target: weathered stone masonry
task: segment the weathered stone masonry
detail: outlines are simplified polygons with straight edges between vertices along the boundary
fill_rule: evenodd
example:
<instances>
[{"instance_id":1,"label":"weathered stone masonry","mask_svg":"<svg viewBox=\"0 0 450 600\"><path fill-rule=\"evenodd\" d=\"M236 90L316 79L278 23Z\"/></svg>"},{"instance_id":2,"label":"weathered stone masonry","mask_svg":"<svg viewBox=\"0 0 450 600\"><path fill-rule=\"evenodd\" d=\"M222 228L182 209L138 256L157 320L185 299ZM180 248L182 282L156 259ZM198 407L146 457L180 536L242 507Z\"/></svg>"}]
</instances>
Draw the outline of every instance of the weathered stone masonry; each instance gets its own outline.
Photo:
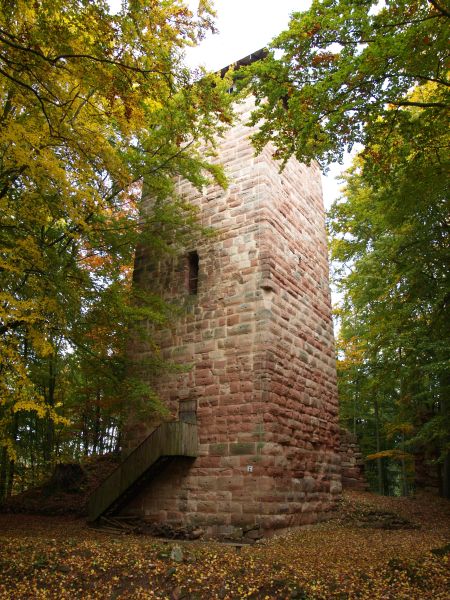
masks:
<instances>
[{"instance_id":1,"label":"weathered stone masonry","mask_svg":"<svg viewBox=\"0 0 450 600\"><path fill-rule=\"evenodd\" d=\"M324 217L319 169L290 160L281 174L268 147L256 158L248 138L251 131L243 124L252 105L250 100L240 108L243 120L221 141L219 160L224 164L231 183L226 192L214 186L200 193L181 180L177 190L200 208L203 222L218 233L190 250L199 253L199 277L197 294L189 294L189 259L185 256L156 269L144 251L138 257L138 283L166 290L167 296L186 300L190 310L172 328L157 334L164 357L195 366L189 373L165 376L156 384L161 397L168 403L175 417L196 412L201 454L195 461L178 460L161 473L133 501L127 510L137 511L151 519L178 524L201 524L210 533L227 535L256 526L267 529L310 523L322 518L341 491L336 381ZM128 443L133 446L146 432L145 424L136 424L128 430ZM132 350L136 358L145 354L145 349L136 342Z\"/></svg>"},{"instance_id":2,"label":"weathered stone masonry","mask_svg":"<svg viewBox=\"0 0 450 600\"><path fill-rule=\"evenodd\" d=\"M341 427L340 430L340 443L339 448L341 459L341 471L342 485L344 489L368 490L368 485L364 476L364 461L358 443L356 435Z\"/></svg>"}]
</instances>

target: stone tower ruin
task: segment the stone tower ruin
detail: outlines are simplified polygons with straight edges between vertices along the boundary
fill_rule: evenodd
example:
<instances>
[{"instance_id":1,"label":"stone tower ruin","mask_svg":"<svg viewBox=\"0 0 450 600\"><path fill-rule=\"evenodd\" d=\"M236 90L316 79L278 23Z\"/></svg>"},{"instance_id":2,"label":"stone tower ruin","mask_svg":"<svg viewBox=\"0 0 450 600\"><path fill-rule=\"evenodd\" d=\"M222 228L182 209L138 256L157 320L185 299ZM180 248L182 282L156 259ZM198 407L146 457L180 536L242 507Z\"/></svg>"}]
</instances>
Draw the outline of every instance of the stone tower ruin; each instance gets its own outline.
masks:
<instances>
[{"instance_id":1,"label":"stone tower ruin","mask_svg":"<svg viewBox=\"0 0 450 600\"><path fill-rule=\"evenodd\" d=\"M188 306L185 314L170 328L156 334L164 358L194 366L186 373L165 375L155 383L158 393L171 410L174 419L198 424L198 456L194 459L174 459L148 481L126 507L127 512L135 512L151 520L177 525L201 526L208 534L257 536L267 530L311 523L323 518L341 492L337 394L326 241L319 167L308 167L291 158L281 173L269 147L256 157L249 140L250 130L245 124L253 103L249 100L238 108L241 118L220 143L218 160L224 165L230 184L226 191L213 186L200 193L185 181L179 181L177 191L199 208L203 225L213 228L216 233L178 258L155 267L144 248L136 256L135 277L139 284L165 290L166 296ZM126 443L132 448L152 430L146 423L136 423L128 429ZM146 351L137 342L132 349L136 360Z\"/></svg>"}]
</instances>

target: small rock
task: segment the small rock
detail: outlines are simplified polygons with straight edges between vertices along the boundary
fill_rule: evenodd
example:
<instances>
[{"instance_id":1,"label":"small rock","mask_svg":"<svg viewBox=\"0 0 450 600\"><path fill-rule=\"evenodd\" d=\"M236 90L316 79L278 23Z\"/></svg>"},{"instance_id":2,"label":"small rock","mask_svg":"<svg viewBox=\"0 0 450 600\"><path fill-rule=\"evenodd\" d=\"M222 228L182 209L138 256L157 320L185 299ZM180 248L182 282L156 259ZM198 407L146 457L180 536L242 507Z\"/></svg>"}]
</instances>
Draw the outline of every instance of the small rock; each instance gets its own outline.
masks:
<instances>
[{"instance_id":1,"label":"small rock","mask_svg":"<svg viewBox=\"0 0 450 600\"><path fill-rule=\"evenodd\" d=\"M259 530L260 528L260 524L253 524L243 527L243 533L246 534L251 531L254 530Z\"/></svg>"},{"instance_id":2,"label":"small rock","mask_svg":"<svg viewBox=\"0 0 450 600\"><path fill-rule=\"evenodd\" d=\"M201 538L204 534L204 531L205 530L197 528L199 529L194 529L190 534L190 539L194 540L197 539Z\"/></svg>"},{"instance_id":3,"label":"small rock","mask_svg":"<svg viewBox=\"0 0 450 600\"><path fill-rule=\"evenodd\" d=\"M263 535L260 530L251 530L245 533L245 537L248 539L254 540L258 540L262 538L264 536Z\"/></svg>"},{"instance_id":4,"label":"small rock","mask_svg":"<svg viewBox=\"0 0 450 600\"><path fill-rule=\"evenodd\" d=\"M179 563L183 562L183 552L181 547L177 545L173 546L171 551L170 558L174 561Z\"/></svg>"}]
</instances>

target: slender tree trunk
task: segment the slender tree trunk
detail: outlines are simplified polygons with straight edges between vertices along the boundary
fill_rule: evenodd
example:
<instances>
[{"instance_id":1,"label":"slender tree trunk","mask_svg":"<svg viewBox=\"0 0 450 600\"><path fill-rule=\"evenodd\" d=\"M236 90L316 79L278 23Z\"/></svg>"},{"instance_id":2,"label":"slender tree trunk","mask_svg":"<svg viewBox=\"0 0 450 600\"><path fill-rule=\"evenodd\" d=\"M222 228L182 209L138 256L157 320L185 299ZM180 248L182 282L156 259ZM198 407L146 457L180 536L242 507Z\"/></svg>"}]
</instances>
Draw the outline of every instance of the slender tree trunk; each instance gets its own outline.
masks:
<instances>
[{"instance_id":1,"label":"slender tree trunk","mask_svg":"<svg viewBox=\"0 0 450 600\"><path fill-rule=\"evenodd\" d=\"M98 452L100 442L101 430L101 410L100 406L101 394L99 389L97 389L96 394L95 415L94 420L93 443L93 452L94 454Z\"/></svg>"},{"instance_id":2,"label":"slender tree trunk","mask_svg":"<svg viewBox=\"0 0 450 600\"><path fill-rule=\"evenodd\" d=\"M450 452L447 452L442 465L441 472L441 495L445 498L450 499Z\"/></svg>"},{"instance_id":3,"label":"slender tree trunk","mask_svg":"<svg viewBox=\"0 0 450 600\"><path fill-rule=\"evenodd\" d=\"M44 464L47 466L52 462L53 457L54 435L54 424L51 418L47 417L45 424L45 429L43 451ZM56 374L55 363L55 358L52 356L49 360L49 374L47 402L48 406L53 409L55 404Z\"/></svg>"},{"instance_id":4,"label":"slender tree trunk","mask_svg":"<svg viewBox=\"0 0 450 600\"><path fill-rule=\"evenodd\" d=\"M406 496L405 497L409 495L409 488L408 483L406 466L406 462L404 458L402 458L401 461L402 483L402 496ZM404 448L404 435L402 435L402 451Z\"/></svg>"},{"instance_id":5,"label":"slender tree trunk","mask_svg":"<svg viewBox=\"0 0 450 600\"><path fill-rule=\"evenodd\" d=\"M81 433L79 432L77 432L76 439L76 458L79 459L81 452Z\"/></svg>"},{"instance_id":6,"label":"slender tree trunk","mask_svg":"<svg viewBox=\"0 0 450 600\"><path fill-rule=\"evenodd\" d=\"M84 412L82 416L82 434L83 452L84 456L88 456L89 452L89 439L88 422L88 418L86 413Z\"/></svg>"},{"instance_id":7,"label":"slender tree trunk","mask_svg":"<svg viewBox=\"0 0 450 600\"><path fill-rule=\"evenodd\" d=\"M11 459L8 466L8 473L6 495L8 499L12 496L13 487L15 472L15 460ZM19 418L17 413L15 413L14 416L12 432L12 437L15 444L18 436L19 422Z\"/></svg>"},{"instance_id":8,"label":"slender tree trunk","mask_svg":"<svg viewBox=\"0 0 450 600\"><path fill-rule=\"evenodd\" d=\"M30 453L31 478L30 487L34 487L35 486L36 476L36 467L35 454L33 450L31 450Z\"/></svg>"},{"instance_id":9,"label":"slender tree trunk","mask_svg":"<svg viewBox=\"0 0 450 600\"><path fill-rule=\"evenodd\" d=\"M374 401L375 417L375 423L376 445L376 451L378 454L381 450L380 425L379 420L379 407L377 397ZM378 492L382 495L386 494L385 493L382 458L376 458L377 465L378 487Z\"/></svg>"},{"instance_id":10,"label":"slender tree trunk","mask_svg":"<svg viewBox=\"0 0 450 600\"><path fill-rule=\"evenodd\" d=\"M404 457L402 457L401 462L401 492L404 497L409 495L407 476L406 463ZM404 398L405 390L405 385L403 376L400 376L399 387L400 399ZM405 443L405 437L403 432L401 438L401 449L404 453ZM402 366L402 350L401 346L398 350L399 360L400 366Z\"/></svg>"},{"instance_id":11,"label":"slender tree trunk","mask_svg":"<svg viewBox=\"0 0 450 600\"><path fill-rule=\"evenodd\" d=\"M440 392L439 411L442 415L449 417L448 416L450 409L450 397L449 393L450 387L450 375L448 371L442 375L439 381ZM450 499L450 452L448 449L445 453L441 469L440 469L440 495L446 498ZM442 455L442 448L448 447L450 439L450 432L447 432L447 434L441 442L439 450Z\"/></svg>"},{"instance_id":12,"label":"slender tree trunk","mask_svg":"<svg viewBox=\"0 0 450 600\"><path fill-rule=\"evenodd\" d=\"M13 486L15 471L15 460L10 460L9 463L8 473L8 477L6 493L6 497L9 498L12 496Z\"/></svg>"},{"instance_id":13,"label":"slender tree trunk","mask_svg":"<svg viewBox=\"0 0 450 600\"><path fill-rule=\"evenodd\" d=\"M118 454L120 452L121 446L121 431L118 427L118 433L116 439L114 448L114 452Z\"/></svg>"},{"instance_id":14,"label":"slender tree trunk","mask_svg":"<svg viewBox=\"0 0 450 600\"><path fill-rule=\"evenodd\" d=\"M105 441L106 431L104 423L103 422L103 427L101 427L100 432L99 442L99 446L98 451L100 455L104 454L105 448Z\"/></svg>"},{"instance_id":15,"label":"slender tree trunk","mask_svg":"<svg viewBox=\"0 0 450 600\"><path fill-rule=\"evenodd\" d=\"M8 460L7 447L3 446L1 449L0 458L0 503L6 498L7 482L7 464Z\"/></svg>"},{"instance_id":16,"label":"slender tree trunk","mask_svg":"<svg viewBox=\"0 0 450 600\"><path fill-rule=\"evenodd\" d=\"M359 402L359 377L357 377L356 380L356 389L355 394L353 397L353 433L356 437L356 415L357 405Z\"/></svg>"}]
</instances>

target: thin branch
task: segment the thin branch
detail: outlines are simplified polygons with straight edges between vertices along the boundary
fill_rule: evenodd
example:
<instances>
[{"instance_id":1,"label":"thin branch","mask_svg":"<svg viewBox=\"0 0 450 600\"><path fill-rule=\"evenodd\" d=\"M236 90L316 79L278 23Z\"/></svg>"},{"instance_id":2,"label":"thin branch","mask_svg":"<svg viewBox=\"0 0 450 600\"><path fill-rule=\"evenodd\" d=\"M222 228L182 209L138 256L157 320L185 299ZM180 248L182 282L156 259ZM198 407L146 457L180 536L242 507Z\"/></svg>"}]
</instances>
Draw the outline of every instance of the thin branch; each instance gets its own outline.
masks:
<instances>
[{"instance_id":1,"label":"thin branch","mask_svg":"<svg viewBox=\"0 0 450 600\"><path fill-rule=\"evenodd\" d=\"M35 95L39 102L43 113L48 125L50 134L53 135L53 128L50 120L47 114L43 100L39 94L34 90L32 86L29 85L22 81L15 78L0 68L0 73L4 75L8 79L12 81L18 85L30 91ZM47 100L51 103L54 103L50 100Z\"/></svg>"},{"instance_id":2,"label":"thin branch","mask_svg":"<svg viewBox=\"0 0 450 600\"><path fill-rule=\"evenodd\" d=\"M398 106L415 106L425 108L442 108L444 109L449 107L446 103L442 103L436 102L437 103L427 102L402 101L387 101L387 102L393 105Z\"/></svg>"},{"instance_id":3,"label":"thin branch","mask_svg":"<svg viewBox=\"0 0 450 600\"><path fill-rule=\"evenodd\" d=\"M18 50L32 54L47 62L56 65L57 62L65 60L80 59L86 59L95 62L113 65L136 73L147 74L153 73L163 75L170 83L170 73L156 69L146 69L128 64L112 59L98 57L88 54L63 54L52 57L46 56L43 53L31 48L17 43L7 39L0 34L0 41ZM0 30L6 35L8 34L3 30Z\"/></svg>"},{"instance_id":4,"label":"thin branch","mask_svg":"<svg viewBox=\"0 0 450 600\"><path fill-rule=\"evenodd\" d=\"M187 150L194 142L194 140L192 140L182 148L174 154L170 156L162 163L156 167L150 170L150 173L155 173L166 166L169 162L183 154L185 150Z\"/></svg>"},{"instance_id":5,"label":"thin branch","mask_svg":"<svg viewBox=\"0 0 450 600\"><path fill-rule=\"evenodd\" d=\"M71 124L78 116L78 115L85 105L89 103L90 98L94 95L95 91L91 89L86 98L83 98L82 102L80 103L73 116L70 120ZM78 96L78 94L74 97L74 101Z\"/></svg>"},{"instance_id":6,"label":"thin branch","mask_svg":"<svg viewBox=\"0 0 450 600\"><path fill-rule=\"evenodd\" d=\"M23 320L15 320L17 321L12 321L10 324L1 326L0 329L0 335L4 335L6 333L11 330L14 330L18 328L26 322Z\"/></svg>"},{"instance_id":7,"label":"thin branch","mask_svg":"<svg viewBox=\"0 0 450 600\"><path fill-rule=\"evenodd\" d=\"M411 78L416 79L438 83L447 87L450 87L450 83L449 80L445 80L441 78L422 75L419 75L411 73L403 73L400 75L405 76Z\"/></svg>"},{"instance_id":8,"label":"thin branch","mask_svg":"<svg viewBox=\"0 0 450 600\"><path fill-rule=\"evenodd\" d=\"M17 174L10 178L10 180L6 182L0 190L0 199L4 197L7 193L10 188L25 171L27 167L23 166L18 169L17 170Z\"/></svg>"},{"instance_id":9,"label":"thin branch","mask_svg":"<svg viewBox=\"0 0 450 600\"><path fill-rule=\"evenodd\" d=\"M12 89L9 89L6 96L3 113L0 118L0 125L4 124L9 114L14 112L15 108L13 105L12 101L14 94Z\"/></svg>"},{"instance_id":10,"label":"thin branch","mask_svg":"<svg viewBox=\"0 0 450 600\"><path fill-rule=\"evenodd\" d=\"M156 69L144 69L140 67L132 66L122 62L111 59L103 58L96 57L88 54L67 54L65 55L60 55L52 58L43 56L41 57L45 60L52 63L55 63L61 60L76 59L84 59L91 60L95 62L110 64L114 66L117 66L133 72L144 74L154 73L162 75L168 79L169 73L167 72Z\"/></svg>"},{"instance_id":11,"label":"thin branch","mask_svg":"<svg viewBox=\"0 0 450 600\"><path fill-rule=\"evenodd\" d=\"M432 4L433 7L444 16L449 17L450 17L450 12L447 11L445 7L443 7L435 0L429 0L430 4Z\"/></svg>"}]
</instances>

